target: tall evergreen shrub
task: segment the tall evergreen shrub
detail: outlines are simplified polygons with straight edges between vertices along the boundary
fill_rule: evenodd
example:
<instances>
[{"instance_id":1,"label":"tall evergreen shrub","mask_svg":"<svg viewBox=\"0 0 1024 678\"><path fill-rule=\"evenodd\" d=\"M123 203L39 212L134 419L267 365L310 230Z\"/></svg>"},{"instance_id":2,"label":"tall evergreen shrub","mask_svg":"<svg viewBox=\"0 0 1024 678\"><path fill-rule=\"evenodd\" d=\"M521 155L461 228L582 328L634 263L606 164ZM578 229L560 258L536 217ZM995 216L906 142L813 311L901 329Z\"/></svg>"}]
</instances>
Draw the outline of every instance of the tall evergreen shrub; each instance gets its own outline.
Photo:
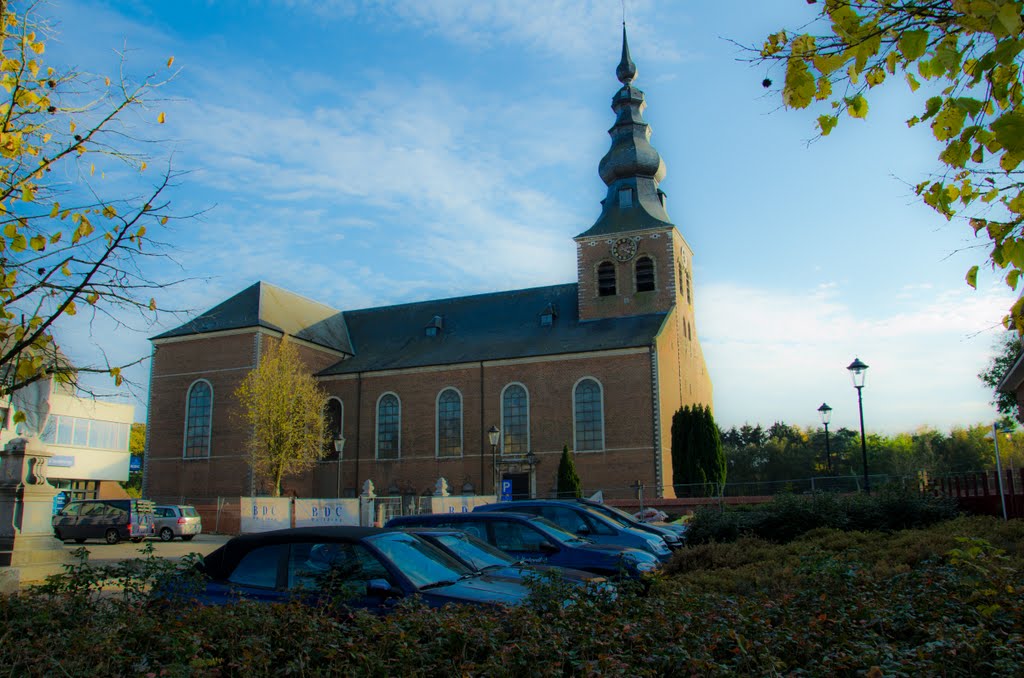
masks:
<instances>
[{"instance_id":1,"label":"tall evergreen shrub","mask_svg":"<svg viewBox=\"0 0 1024 678\"><path fill-rule=\"evenodd\" d=\"M677 411L673 417L671 429L671 453L675 485L698 484L717 487L726 481L726 463L718 428L709 407L705 405L688 405Z\"/></svg>"},{"instance_id":2,"label":"tall evergreen shrub","mask_svg":"<svg viewBox=\"0 0 1024 678\"><path fill-rule=\"evenodd\" d=\"M559 462L557 481L557 496L560 498L578 498L582 497L583 493L581 482L576 470L573 457L570 453L566 444Z\"/></svg>"}]
</instances>

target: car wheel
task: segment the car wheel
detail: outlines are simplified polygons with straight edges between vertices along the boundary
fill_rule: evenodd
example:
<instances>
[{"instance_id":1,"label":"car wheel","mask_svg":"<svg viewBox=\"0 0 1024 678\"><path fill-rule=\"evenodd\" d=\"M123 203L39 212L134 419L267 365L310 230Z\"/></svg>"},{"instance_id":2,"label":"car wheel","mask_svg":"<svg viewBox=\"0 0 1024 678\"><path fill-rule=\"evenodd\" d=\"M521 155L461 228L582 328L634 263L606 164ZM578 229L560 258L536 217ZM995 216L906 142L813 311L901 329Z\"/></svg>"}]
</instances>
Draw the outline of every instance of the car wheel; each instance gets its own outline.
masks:
<instances>
[{"instance_id":1,"label":"car wheel","mask_svg":"<svg viewBox=\"0 0 1024 678\"><path fill-rule=\"evenodd\" d=\"M184 535L181 537L183 541L190 541L193 539L194 535Z\"/></svg>"},{"instance_id":2,"label":"car wheel","mask_svg":"<svg viewBox=\"0 0 1024 678\"><path fill-rule=\"evenodd\" d=\"M160 530L159 535L160 539L165 542L173 541L174 536L173 531L169 527L165 527Z\"/></svg>"},{"instance_id":3,"label":"car wheel","mask_svg":"<svg viewBox=\"0 0 1024 678\"><path fill-rule=\"evenodd\" d=\"M54 537L59 540L63 542L64 540L63 536L61 535L60 531L55 529L54 532Z\"/></svg>"},{"instance_id":4,"label":"car wheel","mask_svg":"<svg viewBox=\"0 0 1024 678\"><path fill-rule=\"evenodd\" d=\"M120 535L116 529L111 528L106 531L105 535L105 539L106 543L112 545L117 544L120 540Z\"/></svg>"},{"instance_id":5,"label":"car wheel","mask_svg":"<svg viewBox=\"0 0 1024 678\"><path fill-rule=\"evenodd\" d=\"M85 543L86 539L84 538L75 538L74 541L77 544L81 544Z\"/></svg>"}]
</instances>

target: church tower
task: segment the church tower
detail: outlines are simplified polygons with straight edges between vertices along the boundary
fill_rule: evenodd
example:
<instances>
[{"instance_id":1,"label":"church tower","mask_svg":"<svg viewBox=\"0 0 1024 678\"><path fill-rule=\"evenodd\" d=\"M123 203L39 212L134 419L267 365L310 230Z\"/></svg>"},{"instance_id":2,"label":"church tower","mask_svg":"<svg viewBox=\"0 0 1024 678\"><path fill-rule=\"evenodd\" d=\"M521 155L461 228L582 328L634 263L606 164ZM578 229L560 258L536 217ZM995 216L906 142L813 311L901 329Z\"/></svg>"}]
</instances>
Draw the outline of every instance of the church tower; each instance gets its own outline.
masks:
<instances>
[{"instance_id":1,"label":"church tower","mask_svg":"<svg viewBox=\"0 0 1024 678\"><path fill-rule=\"evenodd\" d=\"M623 26L622 55L615 74L622 85L611 101L616 120L609 132L612 145L599 164L599 175L608 187L600 216L590 229L576 236L580 321L668 312L674 306L683 338L693 339L692 251L666 213L666 194L658 186L667 171L659 153L650 143L651 129L641 116L646 106L644 93L633 85L638 70L630 55L625 26Z\"/></svg>"}]
</instances>

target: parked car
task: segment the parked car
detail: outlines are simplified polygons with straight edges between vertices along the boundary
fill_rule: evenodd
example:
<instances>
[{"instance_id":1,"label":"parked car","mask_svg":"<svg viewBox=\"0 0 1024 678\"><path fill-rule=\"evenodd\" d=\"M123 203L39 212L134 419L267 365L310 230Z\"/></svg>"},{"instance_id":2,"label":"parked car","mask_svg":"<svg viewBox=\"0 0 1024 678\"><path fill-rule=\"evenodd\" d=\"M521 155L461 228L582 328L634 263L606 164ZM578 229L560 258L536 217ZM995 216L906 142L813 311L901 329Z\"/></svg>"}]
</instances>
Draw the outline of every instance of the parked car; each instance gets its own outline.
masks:
<instances>
[{"instance_id":1,"label":"parked car","mask_svg":"<svg viewBox=\"0 0 1024 678\"><path fill-rule=\"evenodd\" d=\"M103 539L109 544L115 544L124 539L139 542L152 534L155 504L151 501L140 499L73 500L51 519L55 537L60 540L72 539L77 543L82 544L88 539Z\"/></svg>"},{"instance_id":2,"label":"parked car","mask_svg":"<svg viewBox=\"0 0 1024 678\"><path fill-rule=\"evenodd\" d=\"M154 528L154 534L164 541L172 541L175 537L179 537L184 541L189 541L202 532L202 523L200 515L193 506L181 505L157 505L154 510L155 517Z\"/></svg>"},{"instance_id":3,"label":"parked car","mask_svg":"<svg viewBox=\"0 0 1024 678\"><path fill-rule=\"evenodd\" d=\"M644 522L639 520L633 515L619 508L586 499L575 499L576 502L602 514L609 518L629 527L650 533L661 537L672 550L682 548L685 531L685 526L682 533L670 528L668 523L658 522Z\"/></svg>"},{"instance_id":4,"label":"parked car","mask_svg":"<svg viewBox=\"0 0 1024 678\"><path fill-rule=\"evenodd\" d=\"M567 531L601 544L616 545L640 549L650 552L662 561L668 560L672 552L661 536L627 526L575 501L555 500L519 500L521 501L493 503L475 507L474 512L510 511L520 513L527 513L544 517Z\"/></svg>"},{"instance_id":5,"label":"parked car","mask_svg":"<svg viewBox=\"0 0 1024 678\"><path fill-rule=\"evenodd\" d=\"M392 518L386 527L422 527L460 529L471 534L503 551L517 560L582 570L606 576L618 576L622 574L635 579L660 567L660 561L648 552L616 545L596 544L568 532L547 520L535 515L506 512L486 513L475 511L470 513L450 513L411 515Z\"/></svg>"},{"instance_id":6,"label":"parked car","mask_svg":"<svg viewBox=\"0 0 1024 678\"><path fill-rule=\"evenodd\" d=\"M518 560L488 543L463 530L443 528L402 528L406 531L426 539L473 569L501 578L528 583L531 579L548 578L581 586L587 586L614 591L614 587L605 577L585 571Z\"/></svg>"},{"instance_id":7,"label":"parked car","mask_svg":"<svg viewBox=\"0 0 1024 678\"><path fill-rule=\"evenodd\" d=\"M204 576L201 589L189 595L204 604L228 604L242 599L260 602L281 602L296 599L313 604L340 599L347 606L384 614L400 599L416 595L433 608L447 604L516 605L526 600L530 590L523 585L475 571L421 537L395 530L364 527L317 527L278 530L235 537L205 557L198 568Z\"/></svg>"}]
</instances>

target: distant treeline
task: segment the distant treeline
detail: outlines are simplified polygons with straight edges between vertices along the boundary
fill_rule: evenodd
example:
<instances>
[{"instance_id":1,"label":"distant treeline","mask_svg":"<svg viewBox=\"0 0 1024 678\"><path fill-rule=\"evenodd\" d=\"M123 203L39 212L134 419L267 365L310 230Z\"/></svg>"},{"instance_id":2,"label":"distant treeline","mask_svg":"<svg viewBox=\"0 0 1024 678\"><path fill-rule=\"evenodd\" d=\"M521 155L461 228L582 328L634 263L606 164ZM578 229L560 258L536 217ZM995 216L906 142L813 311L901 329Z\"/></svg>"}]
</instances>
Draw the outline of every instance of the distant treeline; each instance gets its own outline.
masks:
<instances>
[{"instance_id":1,"label":"distant treeline","mask_svg":"<svg viewBox=\"0 0 1024 678\"><path fill-rule=\"evenodd\" d=\"M843 427L829 432L829 446L831 453L831 473L826 464L825 432L823 428L810 429L778 422L767 428L757 425L745 425L719 431L727 463L727 479L729 483L778 481L830 475L847 476L862 474L860 432ZM924 470L934 476L987 470L994 467L994 448L992 439L984 437L992 431L991 425L977 425L944 433L930 428L923 428L915 432L892 435L869 434L866 439L869 473L909 476ZM1000 451L1005 468L1021 468L1024 461L1024 432L1000 437Z\"/></svg>"}]
</instances>

